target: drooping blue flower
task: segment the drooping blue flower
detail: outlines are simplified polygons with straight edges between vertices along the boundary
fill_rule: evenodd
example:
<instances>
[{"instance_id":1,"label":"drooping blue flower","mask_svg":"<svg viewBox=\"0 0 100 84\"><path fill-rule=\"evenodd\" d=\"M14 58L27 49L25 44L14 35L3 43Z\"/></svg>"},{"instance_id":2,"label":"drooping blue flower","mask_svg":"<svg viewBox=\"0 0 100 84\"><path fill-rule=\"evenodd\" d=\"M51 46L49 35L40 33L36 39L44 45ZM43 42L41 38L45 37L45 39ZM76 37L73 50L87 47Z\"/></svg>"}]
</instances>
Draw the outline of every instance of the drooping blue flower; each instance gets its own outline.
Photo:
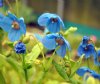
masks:
<instances>
[{"instance_id":1,"label":"drooping blue flower","mask_svg":"<svg viewBox=\"0 0 100 84\"><path fill-rule=\"evenodd\" d=\"M64 30L65 27L63 22L59 16L55 14L47 13L45 13L41 15L38 19L38 24L41 26L47 27L47 28L50 32L55 33L60 31L60 27L62 27Z\"/></svg>"},{"instance_id":2,"label":"drooping blue flower","mask_svg":"<svg viewBox=\"0 0 100 84\"><path fill-rule=\"evenodd\" d=\"M56 49L59 45L60 47L60 48L56 50L56 52L59 56L64 57L66 54L67 49L70 50L70 45L68 41L64 39L64 37L60 35L56 34L49 34L47 35L41 39L40 38L39 36L35 35L37 39L38 39L43 43L44 47L50 50Z\"/></svg>"},{"instance_id":3,"label":"drooping blue flower","mask_svg":"<svg viewBox=\"0 0 100 84\"><path fill-rule=\"evenodd\" d=\"M84 35L83 39L78 48L78 56L83 56L81 55L85 54L85 58L89 58L92 54L94 57L96 53L95 50L94 45L91 43L89 43L90 41L89 37L85 36Z\"/></svg>"},{"instance_id":4,"label":"drooping blue flower","mask_svg":"<svg viewBox=\"0 0 100 84\"><path fill-rule=\"evenodd\" d=\"M86 72L87 73L91 73L89 74L94 73L96 73L94 71L89 69L90 68L84 67L79 68L76 72L79 76L84 76Z\"/></svg>"},{"instance_id":5,"label":"drooping blue flower","mask_svg":"<svg viewBox=\"0 0 100 84\"><path fill-rule=\"evenodd\" d=\"M24 54L26 52L26 48L24 43L20 42L19 42L15 45L14 49L17 54Z\"/></svg>"},{"instance_id":6,"label":"drooping blue flower","mask_svg":"<svg viewBox=\"0 0 100 84\"><path fill-rule=\"evenodd\" d=\"M100 50L98 50L95 57L94 56L94 61L95 65L100 66Z\"/></svg>"},{"instance_id":7,"label":"drooping blue flower","mask_svg":"<svg viewBox=\"0 0 100 84\"><path fill-rule=\"evenodd\" d=\"M8 38L12 41L14 42L15 41L19 40L22 35L25 34L26 34L26 26L24 22L24 18L20 17L22 18L18 18L13 14L9 12L8 11L8 15L6 16L5 16L1 14L0 15L0 26L4 31L8 32Z\"/></svg>"},{"instance_id":8,"label":"drooping blue flower","mask_svg":"<svg viewBox=\"0 0 100 84\"><path fill-rule=\"evenodd\" d=\"M86 67L83 67L79 68L76 72L78 75L83 77L86 73L89 73L89 76L91 76L97 79L100 79L100 74L97 74L95 71L90 69ZM87 76L86 79L88 78Z\"/></svg>"}]
</instances>

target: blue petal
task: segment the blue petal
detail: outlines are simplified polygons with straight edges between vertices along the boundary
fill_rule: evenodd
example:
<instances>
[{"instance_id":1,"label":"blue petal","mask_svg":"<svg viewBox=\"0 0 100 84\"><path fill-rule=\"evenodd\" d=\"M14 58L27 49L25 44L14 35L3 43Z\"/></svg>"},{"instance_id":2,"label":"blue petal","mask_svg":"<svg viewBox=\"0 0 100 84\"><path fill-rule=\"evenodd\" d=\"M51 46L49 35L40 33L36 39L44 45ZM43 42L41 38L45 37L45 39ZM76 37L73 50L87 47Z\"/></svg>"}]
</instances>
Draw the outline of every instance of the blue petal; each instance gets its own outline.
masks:
<instances>
[{"instance_id":1,"label":"blue petal","mask_svg":"<svg viewBox=\"0 0 100 84\"><path fill-rule=\"evenodd\" d=\"M64 57L66 54L66 45L61 45L63 46L59 46L61 47L56 51L59 56Z\"/></svg>"},{"instance_id":2,"label":"blue petal","mask_svg":"<svg viewBox=\"0 0 100 84\"><path fill-rule=\"evenodd\" d=\"M56 22L52 23L52 21L50 19L47 24L47 27L50 32L55 33L60 31L60 24L59 20Z\"/></svg>"},{"instance_id":3,"label":"blue petal","mask_svg":"<svg viewBox=\"0 0 100 84\"><path fill-rule=\"evenodd\" d=\"M10 12L9 11L7 16L10 18L10 19L14 21L18 21L17 17L13 14Z\"/></svg>"},{"instance_id":4,"label":"blue petal","mask_svg":"<svg viewBox=\"0 0 100 84\"><path fill-rule=\"evenodd\" d=\"M42 42L42 36L38 34L34 34L35 37L41 42Z\"/></svg>"},{"instance_id":5,"label":"blue petal","mask_svg":"<svg viewBox=\"0 0 100 84\"><path fill-rule=\"evenodd\" d=\"M87 72L91 74L92 73L96 73L94 71L89 69L90 68L84 67L79 68L76 72L79 76L85 76L83 75Z\"/></svg>"},{"instance_id":6,"label":"blue petal","mask_svg":"<svg viewBox=\"0 0 100 84\"><path fill-rule=\"evenodd\" d=\"M47 23L49 19L49 16L52 14L48 13L45 13L41 15L38 19L38 24L41 26L46 26Z\"/></svg>"},{"instance_id":7,"label":"blue petal","mask_svg":"<svg viewBox=\"0 0 100 84\"><path fill-rule=\"evenodd\" d=\"M7 17L3 17L1 21L0 19L0 26L4 31L9 32L9 31L11 28L12 24L12 20Z\"/></svg>"},{"instance_id":8,"label":"blue petal","mask_svg":"<svg viewBox=\"0 0 100 84\"><path fill-rule=\"evenodd\" d=\"M51 50L56 48L56 45L55 36L51 35L48 35L46 36L42 39L43 46L44 45L47 49Z\"/></svg>"},{"instance_id":9,"label":"blue petal","mask_svg":"<svg viewBox=\"0 0 100 84\"><path fill-rule=\"evenodd\" d=\"M61 26L64 30L65 28L65 26L61 18L58 16L58 17L60 21Z\"/></svg>"},{"instance_id":10,"label":"blue petal","mask_svg":"<svg viewBox=\"0 0 100 84\"><path fill-rule=\"evenodd\" d=\"M0 20L2 20L5 16L1 13L0 14Z\"/></svg>"},{"instance_id":11,"label":"blue petal","mask_svg":"<svg viewBox=\"0 0 100 84\"><path fill-rule=\"evenodd\" d=\"M20 18L18 22L21 30L23 34L26 34L26 26L24 22L24 18Z\"/></svg>"},{"instance_id":12,"label":"blue petal","mask_svg":"<svg viewBox=\"0 0 100 84\"><path fill-rule=\"evenodd\" d=\"M16 30L12 28L12 30L11 28L8 34L8 38L13 42L19 40L22 34L23 33L19 30Z\"/></svg>"},{"instance_id":13,"label":"blue petal","mask_svg":"<svg viewBox=\"0 0 100 84\"><path fill-rule=\"evenodd\" d=\"M85 53L83 53L83 48L81 43L78 48L78 56L83 56L81 55Z\"/></svg>"},{"instance_id":14,"label":"blue petal","mask_svg":"<svg viewBox=\"0 0 100 84\"><path fill-rule=\"evenodd\" d=\"M71 49L70 45L68 41L62 37L65 43L66 46L70 51Z\"/></svg>"}]
</instances>

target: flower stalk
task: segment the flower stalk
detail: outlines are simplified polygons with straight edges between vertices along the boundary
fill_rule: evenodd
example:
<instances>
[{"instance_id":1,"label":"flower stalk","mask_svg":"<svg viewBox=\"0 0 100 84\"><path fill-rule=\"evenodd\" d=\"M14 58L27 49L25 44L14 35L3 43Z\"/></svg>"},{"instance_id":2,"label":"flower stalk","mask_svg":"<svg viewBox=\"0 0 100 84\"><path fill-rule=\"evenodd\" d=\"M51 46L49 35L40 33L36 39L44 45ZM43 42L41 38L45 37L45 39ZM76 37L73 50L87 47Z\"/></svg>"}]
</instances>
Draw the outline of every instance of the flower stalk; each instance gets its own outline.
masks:
<instances>
[{"instance_id":1,"label":"flower stalk","mask_svg":"<svg viewBox=\"0 0 100 84\"><path fill-rule=\"evenodd\" d=\"M25 75L25 79L27 83L28 79L27 68L25 66L25 55L23 55L22 58L22 64Z\"/></svg>"}]
</instances>

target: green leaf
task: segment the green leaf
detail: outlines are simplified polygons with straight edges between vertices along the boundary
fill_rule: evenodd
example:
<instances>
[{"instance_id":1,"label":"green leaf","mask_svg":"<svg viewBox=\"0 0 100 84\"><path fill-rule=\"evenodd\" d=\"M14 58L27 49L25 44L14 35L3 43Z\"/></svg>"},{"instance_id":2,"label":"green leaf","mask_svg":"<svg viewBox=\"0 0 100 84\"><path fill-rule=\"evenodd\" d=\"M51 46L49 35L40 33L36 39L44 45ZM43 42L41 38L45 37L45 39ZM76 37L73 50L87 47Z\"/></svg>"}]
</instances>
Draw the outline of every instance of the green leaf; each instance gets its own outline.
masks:
<instances>
[{"instance_id":1,"label":"green leaf","mask_svg":"<svg viewBox=\"0 0 100 84\"><path fill-rule=\"evenodd\" d=\"M29 62L30 61L35 61L43 49L43 47L42 42L41 44L40 42L36 44L33 48L31 52L32 53L27 54L25 59L27 59L25 60Z\"/></svg>"},{"instance_id":2,"label":"green leaf","mask_svg":"<svg viewBox=\"0 0 100 84\"><path fill-rule=\"evenodd\" d=\"M54 60L53 62L52 62L55 67L57 72L58 72L60 76L64 78L65 80L69 80L69 78L65 71L61 65L56 63Z\"/></svg>"},{"instance_id":3,"label":"green leaf","mask_svg":"<svg viewBox=\"0 0 100 84\"><path fill-rule=\"evenodd\" d=\"M0 70L0 84L6 84L3 74L2 74Z\"/></svg>"},{"instance_id":4,"label":"green leaf","mask_svg":"<svg viewBox=\"0 0 100 84\"><path fill-rule=\"evenodd\" d=\"M76 72L77 70L80 66L81 65L84 54L83 54L77 62L75 62L75 63L71 69L72 73L71 73L70 77L74 77L73 76Z\"/></svg>"}]
</instances>

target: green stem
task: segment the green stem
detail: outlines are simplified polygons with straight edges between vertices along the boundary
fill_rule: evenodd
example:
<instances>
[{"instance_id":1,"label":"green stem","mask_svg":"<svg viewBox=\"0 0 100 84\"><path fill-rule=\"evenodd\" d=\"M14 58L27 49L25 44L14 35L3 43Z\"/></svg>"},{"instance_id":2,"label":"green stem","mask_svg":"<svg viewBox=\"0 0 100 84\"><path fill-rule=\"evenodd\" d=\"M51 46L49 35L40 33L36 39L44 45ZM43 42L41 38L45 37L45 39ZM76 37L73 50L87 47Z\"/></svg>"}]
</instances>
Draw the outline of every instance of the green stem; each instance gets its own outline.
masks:
<instances>
[{"instance_id":1,"label":"green stem","mask_svg":"<svg viewBox=\"0 0 100 84\"><path fill-rule=\"evenodd\" d=\"M25 55L23 55L22 58L22 62L23 68L25 75L26 83L28 80L27 69L26 67L25 69Z\"/></svg>"},{"instance_id":2,"label":"green stem","mask_svg":"<svg viewBox=\"0 0 100 84\"><path fill-rule=\"evenodd\" d=\"M98 72L100 75L100 66L98 66Z\"/></svg>"},{"instance_id":3,"label":"green stem","mask_svg":"<svg viewBox=\"0 0 100 84\"><path fill-rule=\"evenodd\" d=\"M89 59L87 57L87 64L88 68L90 68L89 63Z\"/></svg>"},{"instance_id":4,"label":"green stem","mask_svg":"<svg viewBox=\"0 0 100 84\"><path fill-rule=\"evenodd\" d=\"M16 13L18 18L19 14L19 10L18 12L19 7L18 4L18 0L16 0Z\"/></svg>"},{"instance_id":5,"label":"green stem","mask_svg":"<svg viewBox=\"0 0 100 84\"><path fill-rule=\"evenodd\" d=\"M38 81L37 80L37 84L42 84L42 80L45 78L46 72L44 70L41 74L41 75Z\"/></svg>"}]
</instances>

